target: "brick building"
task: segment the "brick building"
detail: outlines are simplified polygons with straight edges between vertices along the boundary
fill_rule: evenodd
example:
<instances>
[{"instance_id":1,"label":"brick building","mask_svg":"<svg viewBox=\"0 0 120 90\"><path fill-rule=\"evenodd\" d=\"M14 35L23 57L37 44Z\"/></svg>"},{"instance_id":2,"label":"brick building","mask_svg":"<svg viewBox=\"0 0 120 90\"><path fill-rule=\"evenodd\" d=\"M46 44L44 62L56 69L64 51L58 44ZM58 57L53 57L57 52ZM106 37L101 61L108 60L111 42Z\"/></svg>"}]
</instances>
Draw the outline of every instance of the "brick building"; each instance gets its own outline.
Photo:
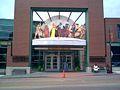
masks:
<instances>
[{"instance_id":1,"label":"brick building","mask_svg":"<svg viewBox=\"0 0 120 90\"><path fill-rule=\"evenodd\" d=\"M59 1L53 0L16 0L15 5L15 12L14 25L13 38L12 45L8 47L7 54L6 74L9 75L16 72L20 70L25 70L26 73L29 73L36 68L42 71L61 71L64 69L67 71L75 71L80 68L80 71L87 71L87 72L91 71L91 67L95 64L96 64L101 67L111 66L111 60L113 60L113 62L119 62L120 60L119 56L120 52L119 53L120 45L120 24L119 26L120 20L118 19L113 19L105 18L104 20L103 11L103 0L74 0L76 1L68 0ZM79 24L78 20L83 14L85 17L84 19L85 23L83 24ZM34 13L36 13L40 19L40 21L34 21ZM72 17L73 13L75 15L76 12L78 16L74 20ZM43 18L45 18L45 12L48 16L48 19L44 20ZM50 13L58 13L57 15L53 15ZM65 16L65 13L69 14L67 15L69 16ZM114 52L118 52L115 55ZM48 27L47 29L44 27ZM109 57L114 56L111 58Z\"/></svg>"}]
</instances>

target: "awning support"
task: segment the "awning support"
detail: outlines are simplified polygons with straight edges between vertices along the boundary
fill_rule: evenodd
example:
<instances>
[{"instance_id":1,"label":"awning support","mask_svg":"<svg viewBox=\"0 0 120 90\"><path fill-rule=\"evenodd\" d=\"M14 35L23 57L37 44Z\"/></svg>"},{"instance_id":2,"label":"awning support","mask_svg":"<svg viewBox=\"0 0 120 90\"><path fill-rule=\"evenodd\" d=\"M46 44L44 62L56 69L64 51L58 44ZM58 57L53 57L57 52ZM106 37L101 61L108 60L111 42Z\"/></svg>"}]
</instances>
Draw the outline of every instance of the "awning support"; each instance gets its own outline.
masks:
<instances>
[{"instance_id":1,"label":"awning support","mask_svg":"<svg viewBox=\"0 0 120 90\"><path fill-rule=\"evenodd\" d=\"M52 22L52 20L50 16L49 12L47 12L51 22Z\"/></svg>"},{"instance_id":2,"label":"awning support","mask_svg":"<svg viewBox=\"0 0 120 90\"><path fill-rule=\"evenodd\" d=\"M68 23L70 18L70 17L72 13L71 11L67 20Z\"/></svg>"},{"instance_id":3,"label":"awning support","mask_svg":"<svg viewBox=\"0 0 120 90\"><path fill-rule=\"evenodd\" d=\"M83 13L83 11L78 17L73 24L74 25L79 18L80 18Z\"/></svg>"},{"instance_id":4,"label":"awning support","mask_svg":"<svg viewBox=\"0 0 120 90\"><path fill-rule=\"evenodd\" d=\"M37 11L35 11L38 16L42 21L43 22L44 22L40 15L39 15Z\"/></svg>"}]
</instances>

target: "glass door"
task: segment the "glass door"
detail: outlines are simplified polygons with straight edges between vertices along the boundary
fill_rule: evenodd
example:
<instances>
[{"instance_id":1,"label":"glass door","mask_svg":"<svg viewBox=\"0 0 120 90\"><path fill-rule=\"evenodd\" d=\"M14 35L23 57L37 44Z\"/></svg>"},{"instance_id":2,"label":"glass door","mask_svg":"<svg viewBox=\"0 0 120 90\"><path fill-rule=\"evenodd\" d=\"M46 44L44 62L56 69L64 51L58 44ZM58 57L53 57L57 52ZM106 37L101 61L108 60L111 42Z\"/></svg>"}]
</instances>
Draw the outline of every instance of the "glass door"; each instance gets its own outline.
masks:
<instances>
[{"instance_id":1,"label":"glass door","mask_svg":"<svg viewBox=\"0 0 120 90\"><path fill-rule=\"evenodd\" d=\"M73 64L72 59L72 55L64 55L60 56L60 68L61 72L62 70L69 71L73 71Z\"/></svg>"},{"instance_id":2,"label":"glass door","mask_svg":"<svg viewBox=\"0 0 120 90\"><path fill-rule=\"evenodd\" d=\"M59 71L59 65L58 62L59 64L58 60L58 56L56 55L46 55L45 60L45 71Z\"/></svg>"},{"instance_id":3,"label":"glass door","mask_svg":"<svg viewBox=\"0 0 120 90\"><path fill-rule=\"evenodd\" d=\"M53 71L58 71L58 56L52 56L52 64L53 66L52 67Z\"/></svg>"},{"instance_id":4,"label":"glass door","mask_svg":"<svg viewBox=\"0 0 120 90\"><path fill-rule=\"evenodd\" d=\"M70 55L66 55L66 59L67 67L68 71L72 71L73 70L72 61L72 56Z\"/></svg>"},{"instance_id":5,"label":"glass door","mask_svg":"<svg viewBox=\"0 0 120 90\"><path fill-rule=\"evenodd\" d=\"M52 63L51 61L52 57L50 56L46 56L45 61L45 71L50 71L51 69L51 64L52 66L51 62Z\"/></svg>"}]
</instances>

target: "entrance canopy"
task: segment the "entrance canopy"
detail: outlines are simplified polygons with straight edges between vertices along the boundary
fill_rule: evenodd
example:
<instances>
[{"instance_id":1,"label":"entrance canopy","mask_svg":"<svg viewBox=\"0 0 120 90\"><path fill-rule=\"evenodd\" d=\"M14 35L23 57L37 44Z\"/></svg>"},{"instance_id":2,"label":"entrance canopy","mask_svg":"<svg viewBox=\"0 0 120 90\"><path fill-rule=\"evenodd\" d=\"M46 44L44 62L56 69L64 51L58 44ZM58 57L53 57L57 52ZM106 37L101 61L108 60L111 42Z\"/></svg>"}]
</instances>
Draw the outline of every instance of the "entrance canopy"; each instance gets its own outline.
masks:
<instances>
[{"instance_id":1,"label":"entrance canopy","mask_svg":"<svg viewBox=\"0 0 120 90\"><path fill-rule=\"evenodd\" d=\"M66 45L70 46L68 45L72 46L70 45L77 46L86 46L86 40L82 39L73 38L59 37L56 37L52 38L47 38L33 39L32 41L32 45L40 45L38 46L49 45L47 46L51 45L49 46L54 45L63 45L61 46Z\"/></svg>"}]
</instances>

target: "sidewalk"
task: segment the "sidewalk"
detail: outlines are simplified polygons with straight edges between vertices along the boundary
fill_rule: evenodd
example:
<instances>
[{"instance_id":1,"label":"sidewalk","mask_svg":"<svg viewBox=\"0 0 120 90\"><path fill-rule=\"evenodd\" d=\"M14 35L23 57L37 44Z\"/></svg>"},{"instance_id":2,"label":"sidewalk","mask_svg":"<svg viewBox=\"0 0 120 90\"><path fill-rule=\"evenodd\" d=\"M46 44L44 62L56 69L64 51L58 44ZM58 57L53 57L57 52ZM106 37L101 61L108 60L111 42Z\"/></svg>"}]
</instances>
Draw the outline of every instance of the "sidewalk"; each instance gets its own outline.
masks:
<instances>
[{"instance_id":1,"label":"sidewalk","mask_svg":"<svg viewBox=\"0 0 120 90\"><path fill-rule=\"evenodd\" d=\"M24 75L3 75L5 76L1 75L0 78L62 78L63 72L37 72L33 73ZM64 75L65 73L65 78L73 78L86 77L102 76L115 75L119 75L115 73L110 74L104 73L94 73L90 72L92 73L82 72L65 72Z\"/></svg>"}]
</instances>

